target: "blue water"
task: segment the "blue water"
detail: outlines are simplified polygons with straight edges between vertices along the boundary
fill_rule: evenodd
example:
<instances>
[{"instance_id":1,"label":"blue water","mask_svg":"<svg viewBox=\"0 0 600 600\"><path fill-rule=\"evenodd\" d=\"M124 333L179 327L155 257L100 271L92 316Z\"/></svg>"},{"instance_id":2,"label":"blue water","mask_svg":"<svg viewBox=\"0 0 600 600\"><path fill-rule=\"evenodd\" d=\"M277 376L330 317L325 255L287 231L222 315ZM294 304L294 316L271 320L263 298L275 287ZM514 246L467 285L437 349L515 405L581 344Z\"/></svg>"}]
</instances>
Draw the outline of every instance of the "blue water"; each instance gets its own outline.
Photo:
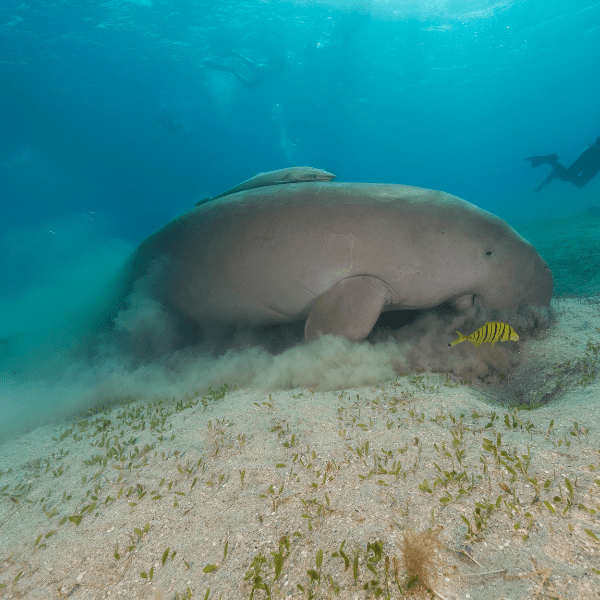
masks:
<instances>
[{"instance_id":1,"label":"blue water","mask_svg":"<svg viewBox=\"0 0 600 600\"><path fill-rule=\"evenodd\" d=\"M556 179L537 195L531 191L550 173L547 164L534 170L524 157L556 153L567 167L600 132L599 38L600 3L594 0L494 1L269 1L127 0L99 2L3 0L0 4L0 301L0 338L6 348L20 333L64 326L80 313L143 238L203 197L212 196L262 171L307 164L336 173L338 181L399 183L449 191L517 225L574 214L600 204L600 176L581 189ZM247 80L254 74L235 52L257 65L277 61L285 66L250 88L228 71L208 67L206 60L237 70Z\"/></svg>"}]
</instances>

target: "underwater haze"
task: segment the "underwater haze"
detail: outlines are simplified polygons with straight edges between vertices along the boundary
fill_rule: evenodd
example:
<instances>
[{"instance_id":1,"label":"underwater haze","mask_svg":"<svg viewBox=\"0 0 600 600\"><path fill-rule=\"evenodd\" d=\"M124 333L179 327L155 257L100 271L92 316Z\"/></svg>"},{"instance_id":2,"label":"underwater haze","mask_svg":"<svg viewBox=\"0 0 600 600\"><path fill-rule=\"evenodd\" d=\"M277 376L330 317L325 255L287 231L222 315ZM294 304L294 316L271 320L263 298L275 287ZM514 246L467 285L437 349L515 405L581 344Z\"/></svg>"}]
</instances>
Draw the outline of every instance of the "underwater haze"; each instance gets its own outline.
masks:
<instances>
[{"instance_id":1,"label":"underwater haze","mask_svg":"<svg viewBox=\"0 0 600 600\"><path fill-rule=\"evenodd\" d=\"M397 183L449 192L503 218L532 243L554 272L554 294L596 297L600 292L600 175L579 187L559 176L535 193L554 167L549 162L534 166L527 158L554 154L568 168L600 134L599 37L600 5L598 1L399 0L321 1L112 0L96 2L3 0L0 4L0 384L1 441L51 422L58 422L120 398L176 397L224 384L277 390L316 384L327 390L380 382L410 368L447 371L464 378L485 376L489 368L459 353L462 362L449 363L438 355L449 344L439 323L402 334L403 353L392 343L351 345L344 340L322 340L308 353L299 344L277 355L259 347L237 348L217 357L206 348L165 349L159 358L146 363L105 348L93 356L75 357L72 350L87 344L86 321L129 256L143 239L201 199L214 196L258 173L303 164L335 173L340 182ZM162 316L150 306L138 307L146 326ZM531 322L513 315L513 327L531 328Z\"/></svg>"}]
</instances>

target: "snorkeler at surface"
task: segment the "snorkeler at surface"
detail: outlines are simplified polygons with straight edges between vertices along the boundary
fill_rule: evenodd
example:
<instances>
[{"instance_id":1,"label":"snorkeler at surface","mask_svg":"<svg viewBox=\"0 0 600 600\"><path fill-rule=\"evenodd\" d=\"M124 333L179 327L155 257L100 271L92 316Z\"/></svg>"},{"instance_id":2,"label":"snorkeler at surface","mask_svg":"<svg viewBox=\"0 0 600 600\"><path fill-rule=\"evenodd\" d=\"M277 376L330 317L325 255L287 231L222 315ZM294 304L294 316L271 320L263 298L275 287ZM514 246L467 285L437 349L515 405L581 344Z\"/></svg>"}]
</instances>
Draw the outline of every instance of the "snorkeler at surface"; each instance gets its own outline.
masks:
<instances>
[{"instance_id":1,"label":"snorkeler at surface","mask_svg":"<svg viewBox=\"0 0 600 600\"><path fill-rule=\"evenodd\" d=\"M229 72L235 76L244 86L250 89L256 87L268 79L277 79L285 69L287 65L285 57L279 54L272 54L265 63L257 64L236 52L232 51L227 55L237 58L241 64L245 66L250 72L252 76L248 77L241 74L237 65L222 64L209 60L204 60L204 65L212 69Z\"/></svg>"},{"instance_id":2,"label":"snorkeler at surface","mask_svg":"<svg viewBox=\"0 0 600 600\"><path fill-rule=\"evenodd\" d=\"M530 157L525 159L531 161L533 167L537 167L542 164L549 164L553 167L549 176L533 191L538 192L547 184L557 177L562 180L571 182L577 187L581 188L591 180L600 170L600 136L598 136L594 142L590 143L587 147L571 166L567 168L560 164L556 154Z\"/></svg>"},{"instance_id":3,"label":"snorkeler at surface","mask_svg":"<svg viewBox=\"0 0 600 600\"><path fill-rule=\"evenodd\" d=\"M348 12L340 17L335 24L331 32L316 36L312 38L306 47L304 53L306 58L312 58L316 51L328 54L335 51L346 51L354 35L366 25L370 19L370 14L363 12Z\"/></svg>"}]
</instances>

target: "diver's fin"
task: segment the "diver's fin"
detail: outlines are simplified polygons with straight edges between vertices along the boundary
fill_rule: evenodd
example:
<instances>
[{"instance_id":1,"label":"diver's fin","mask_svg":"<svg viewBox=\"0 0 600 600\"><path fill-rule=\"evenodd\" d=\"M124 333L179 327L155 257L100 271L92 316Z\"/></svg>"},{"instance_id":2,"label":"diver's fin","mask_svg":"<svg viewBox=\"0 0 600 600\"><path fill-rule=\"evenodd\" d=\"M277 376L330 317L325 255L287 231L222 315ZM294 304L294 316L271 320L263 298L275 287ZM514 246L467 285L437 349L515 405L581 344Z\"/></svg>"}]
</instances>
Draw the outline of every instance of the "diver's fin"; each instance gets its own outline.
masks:
<instances>
[{"instance_id":1,"label":"diver's fin","mask_svg":"<svg viewBox=\"0 0 600 600\"><path fill-rule=\"evenodd\" d=\"M555 154L550 155L542 156L535 156L526 158L523 160L529 160L534 168L539 166L542 164L549 164L553 165L558 160L558 156Z\"/></svg>"},{"instance_id":2,"label":"diver's fin","mask_svg":"<svg viewBox=\"0 0 600 600\"><path fill-rule=\"evenodd\" d=\"M541 156L536 156L527 158L523 159L531 161L532 167L537 167L546 162L545 157Z\"/></svg>"},{"instance_id":3,"label":"diver's fin","mask_svg":"<svg viewBox=\"0 0 600 600\"><path fill-rule=\"evenodd\" d=\"M551 173L548 176L537 188L535 188L534 192L539 192L542 190L544 186L550 183L557 175L557 168L553 166Z\"/></svg>"}]
</instances>

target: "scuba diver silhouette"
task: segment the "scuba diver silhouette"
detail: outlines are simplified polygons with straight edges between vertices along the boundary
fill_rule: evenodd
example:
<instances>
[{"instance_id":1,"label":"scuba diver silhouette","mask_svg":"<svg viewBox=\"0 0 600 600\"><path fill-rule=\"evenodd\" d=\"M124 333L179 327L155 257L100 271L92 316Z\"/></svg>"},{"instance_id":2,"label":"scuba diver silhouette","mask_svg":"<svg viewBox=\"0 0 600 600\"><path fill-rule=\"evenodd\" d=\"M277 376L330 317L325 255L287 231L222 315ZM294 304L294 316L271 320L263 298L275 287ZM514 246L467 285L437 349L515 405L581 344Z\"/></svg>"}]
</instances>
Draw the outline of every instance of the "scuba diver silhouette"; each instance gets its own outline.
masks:
<instances>
[{"instance_id":1,"label":"scuba diver silhouette","mask_svg":"<svg viewBox=\"0 0 600 600\"><path fill-rule=\"evenodd\" d=\"M256 87L268 79L275 79L279 77L287 66L287 62L284 56L277 54L271 54L265 63L257 64L238 53L239 52L232 51L225 53L221 53L222 56L232 56L238 59L252 73L252 77L246 77L239 72L237 66L233 65L227 65L208 60L204 60L204 65L215 70L230 72L246 87L251 89Z\"/></svg>"},{"instance_id":2,"label":"scuba diver silhouette","mask_svg":"<svg viewBox=\"0 0 600 600\"><path fill-rule=\"evenodd\" d=\"M535 156L524 159L529 160L534 168L546 163L552 165L552 170L550 174L533 192L539 192L544 186L552 181L556 177L564 181L569 181L579 188L583 187L587 183L600 171L600 136L598 136L594 142L590 143L582 153L570 167L566 168L558 162L558 156L555 154L544 156Z\"/></svg>"},{"instance_id":3,"label":"scuba diver silhouette","mask_svg":"<svg viewBox=\"0 0 600 600\"><path fill-rule=\"evenodd\" d=\"M173 135L183 135L187 133L186 127L180 122L174 118L170 115L164 115L156 119L155 126L159 126L165 131Z\"/></svg>"}]
</instances>

